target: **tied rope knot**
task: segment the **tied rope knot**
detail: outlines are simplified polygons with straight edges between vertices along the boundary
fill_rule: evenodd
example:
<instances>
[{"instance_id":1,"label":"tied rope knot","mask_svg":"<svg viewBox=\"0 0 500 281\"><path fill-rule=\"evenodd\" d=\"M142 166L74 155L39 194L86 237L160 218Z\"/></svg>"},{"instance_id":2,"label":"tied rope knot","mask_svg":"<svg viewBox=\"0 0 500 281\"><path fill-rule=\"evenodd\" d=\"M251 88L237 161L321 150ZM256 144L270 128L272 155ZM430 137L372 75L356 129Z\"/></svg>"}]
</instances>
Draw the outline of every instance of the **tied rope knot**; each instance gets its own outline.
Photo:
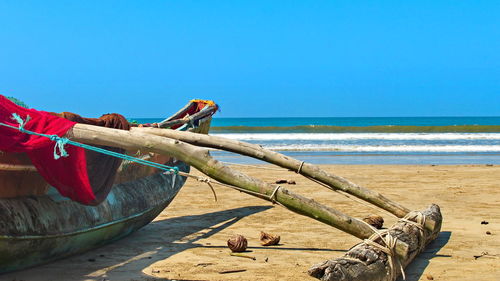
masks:
<instances>
[{"instance_id":1,"label":"tied rope knot","mask_svg":"<svg viewBox=\"0 0 500 281\"><path fill-rule=\"evenodd\" d=\"M211 180L208 178L204 177L200 177L197 179L199 182L208 183L206 184L211 183Z\"/></svg>"},{"instance_id":2,"label":"tied rope knot","mask_svg":"<svg viewBox=\"0 0 500 281\"><path fill-rule=\"evenodd\" d=\"M276 199L277 201L276 195L277 197L277 191L282 187L279 185L277 185L275 189L274 189L272 193L269 197L270 201L271 199L272 204L276 204L277 203Z\"/></svg>"},{"instance_id":3,"label":"tied rope knot","mask_svg":"<svg viewBox=\"0 0 500 281\"><path fill-rule=\"evenodd\" d=\"M396 245L398 239L390 234L388 229L383 231L379 231L364 221L360 221L371 227L374 232L369 238L364 240L362 244L368 245L378 249L386 254L388 258L389 270L388 274L389 276L389 280L395 280L397 276L397 267L398 265L404 281L406 278L404 269L396 254ZM425 247L426 233L424 228L426 220L426 216L420 212L410 212L405 217L400 219L399 221L416 227L419 231L421 242L418 250L419 254ZM385 245L375 242L378 237Z\"/></svg>"},{"instance_id":4,"label":"tied rope knot","mask_svg":"<svg viewBox=\"0 0 500 281\"><path fill-rule=\"evenodd\" d=\"M12 125L0 122L0 126L7 127L21 132L26 134L39 136L48 138L56 143L54 149L54 157L56 160L62 157L70 156L65 149L65 145L67 144L96 152L136 163L159 169L168 173L172 173L187 177L188 174L181 172L177 166L168 166L143 159L97 147L86 144L73 141L67 138L30 131L24 128L27 122L31 119L29 115L26 116L26 120L23 120L17 113L13 113L11 118L19 124L17 127ZM176 177L173 177L173 181L172 183L174 186Z\"/></svg>"},{"instance_id":5,"label":"tied rope knot","mask_svg":"<svg viewBox=\"0 0 500 281\"><path fill-rule=\"evenodd\" d=\"M303 166L305 162L306 161L301 161L301 162L297 171L295 172L298 174L300 174Z\"/></svg>"},{"instance_id":6,"label":"tied rope knot","mask_svg":"<svg viewBox=\"0 0 500 281\"><path fill-rule=\"evenodd\" d=\"M419 253L423 251L425 247L425 241L427 240L425 228L426 216L420 212L410 212L403 218L399 220L401 221L416 227L418 229L420 236L421 242L418 249Z\"/></svg>"},{"instance_id":7,"label":"tied rope knot","mask_svg":"<svg viewBox=\"0 0 500 281\"><path fill-rule=\"evenodd\" d=\"M199 182L206 183L210 188L212 192L214 197L214 201L216 202L218 201L217 196L217 195L213 186L211 183L211 179L206 177L196 177L197 181Z\"/></svg>"},{"instance_id":8,"label":"tied rope knot","mask_svg":"<svg viewBox=\"0 0 500 281\"><path fill-rule=\"evenodd\" d=\"M26 129L25 131L24 127L26 124L31 118L28 114L25 121L16 113L13 113L12 115L12 119L19 123L19 127L17 129L21 132L26 133Z\"/></svg>"},{"instance_id":9,"label":"tied rope knot","mask_svg":"<svg viewBox=\"0 0 500 281\"><path fill-rule=\"evenodd\" d=\"M396 245L398 239L390 234L388 230L383 231L379 231L374 228L370 226L374 231L374 235L373 233L369 238L364 240L363 243L378 249L386 254L388 259L389 269L388 273L389 277L389 280L395 280L397 276L397 268L398 266L402 276L403 280L406 280L403 266L397 257L396 252ZM378 238L385 244L385 246L374 241Z\"/></svg>"},{"instance_id":10,"label":"tied rope knot","mask_svg":"<svg viewBox=\"0 0 500 281\"><path fill-rule=\"evenodd\" d=\"M57 136L58 135L49 135L32 132L29 131L25 129L24 128L27 123L32 118L28 115L27 115L25 120L22 119L17 113L13 113L12 115L12 119L16 121L19 125L18 130L23 133L40 136L47 137L51 140L55 142L54 149L54 159L57 160L61 158L62 157L68 157L69 155L66 150L65 146L69 141L69 139Z\"/></svg>"},{"instance_id":11,"label":"tied rope knot","mask_svg":"<svg viewBox=\"0 0 500 281\"><path fill-rule=\"evenodd\" d=\"M164 174L167 175L173 174L178 175L180 174L180 171L178 167L176 166L171 167L169 166L165 166L166 168L167 169L162 169L166 171L162 173ZM159 164L158 166L160 166Z\"/></svg>"},{"instance_id":12,"label":"tied rope knot","mask_svg":"<svg viewBox=\"0 0 500 281\"><path fill-rule=\"evenodd\" d=\"M51 135L49 139L55 142L54 151L54 159L57 160L62 157L68 157L69 155L66 150L64 146L68 143L69 139L57 136L58 135Z\"/></svg>"},{"instance_id":13,"label":"tied rope knot","mask_svg":"<svg viewBox=\"0 0 500 281\"><path fill-rule=\"evenodd\" d=\"M170 167L170 169L173 173L177 175L178 173L179 175L179 168L176 166L172 166L174 167Z\"/></svg>"}]
</instances>

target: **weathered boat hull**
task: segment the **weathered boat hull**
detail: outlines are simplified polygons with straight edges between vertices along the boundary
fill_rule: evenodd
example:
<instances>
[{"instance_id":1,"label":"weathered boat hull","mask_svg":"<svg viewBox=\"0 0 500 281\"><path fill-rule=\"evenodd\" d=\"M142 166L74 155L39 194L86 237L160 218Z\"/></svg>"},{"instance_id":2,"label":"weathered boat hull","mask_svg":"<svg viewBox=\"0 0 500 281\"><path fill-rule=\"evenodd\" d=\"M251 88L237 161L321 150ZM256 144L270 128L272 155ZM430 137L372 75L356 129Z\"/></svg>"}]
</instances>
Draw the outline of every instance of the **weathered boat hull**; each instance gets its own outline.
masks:
<instances>
[{"instance_id":1,"label":"weathered boat hull","mask_svg":"<svg viewBox=\"0 0 500 281\"><path fill-rule=\"evenodd\" d=\"M60 201L55 200L49 196L37 197L30 199L21 199L17 198L0 200L0 229L10 231L0 235L0 272L7 272L40 264L95 248L126 236L153 220L173 199L185 182L185 178L174 174L166 175L159 173L134 181L115 185L106 200L97 206L85 206L68 200ZM178 162L176 166L182 171L189 171L189 167L182 162Z\"/></svg>"},{"instance_id":2,"label":"weathered boat hull","mask_svg":"<svg viewBox=\"0 0 500 281\"><path fill-rule=\"evenodd\" d=\"M154 168L127 161L123 162L119 168L111 191L104 201L96 206L86 206L62 197L56 192L45 194L47 184L23 156L11 154L2 154L0 158L0 183L1 187L0 200L0 273L22 269L50 262L71 255L78 254L114 241L124 237L149 223L168 206L185 182L186 178L175 174L166 174ZM208 133L212 114L217 110L215 105L203 109L200 117L177 125L176 130L187 130L200 133ZM189 172L189 166L180 161L176 161L165 155L145 154L130 151L128 153L144 159L156 162L178 167L180 171ZM195 101L190 104L167 120L185 119L185 115L190 116L199 106Z\"/></svg>"}]
</instances>

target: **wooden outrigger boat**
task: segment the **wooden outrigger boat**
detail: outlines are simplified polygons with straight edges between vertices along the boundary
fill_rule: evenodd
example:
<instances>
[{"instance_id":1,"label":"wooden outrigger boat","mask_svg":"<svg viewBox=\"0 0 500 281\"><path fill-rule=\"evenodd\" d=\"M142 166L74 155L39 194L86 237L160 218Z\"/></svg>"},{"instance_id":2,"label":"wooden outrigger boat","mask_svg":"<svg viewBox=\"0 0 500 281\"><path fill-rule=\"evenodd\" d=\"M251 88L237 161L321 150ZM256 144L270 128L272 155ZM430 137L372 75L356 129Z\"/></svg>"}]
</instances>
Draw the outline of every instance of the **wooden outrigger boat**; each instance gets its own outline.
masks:
<instances>
[{"instance_id":1,"label":"wooden outrigger boat","mask_svg":"<svg viewBox=\"0 0 500 281\"><path fill-rule=\"evenodd\" d=\"M169 161L168 155L182 161L176 163L171 159L168 166L177 165L179 172L167 174L154 171L150 167L127 163L122 164L111 193L99 204L93 207L86 206L67 200L61 200L42 189L29 196L0 199L0 273L38 264L90 249L125 236L148 223L168 205L188 176L206 183L223 185L280 205L292 211L332 226L362 240L359 244L350 249L344 256L314 265L307 273L321 280L336 281L344 280L361 281L394 281L400 275L404 275L404 269L440 232L442 221L439 205L433 205L420 212L411 210L375 191L360 186L311 164L265 149L258 145L206 135L181 131L189 128L207 133L211 116L218 107L213 103L201 102L204 109L192 112L193 108L200 109L200 101L194 101L194 105L189 105L173 117L157 124L132 127L129 131L77 123L66 133L72 141L126 150L130 154L141 150L140 157L153 157L156 162ZM210 154L208 148L220 149L260 159L293 171L336 192L355 197L386 211L399 219L394 225L382 231L359 219L348 215L277 185L273 185L240 172L214 159ZM23 181L35 182L37 177L32 168L11 155L7 156L0 179L21 179L16 186L40 186L40 184L29 184ZM210 178L187 174L190 165ZM23 120L18 120L19 127L9 126L22 132ZM163 130L163 126L182 130ZM15 177L12 173L24 173ZM58 138L50 139L59 142ZM0 186L7 184L0 182Z\"/></svg>"},{"instance_id":2,"label":"wooden outrigger boat","mask_svg":"<svg viewBox=\"0 0 500 281\"><path fill-rule=\"evenodd\" d=\"M29 158L23 153L0 153L0 273L12 271L37 265L89 250L124 237L151 222L173 199L185 182L186 178L174 173L167 174L157 169L124 160L119 167L111 190L104 201L95 206L83 205L60 196L55 189L49 186L30 163ZM171 117L157 124L146 124L150 126L202 133L208 132L212 116L218 108L213 102L194 100ZM140 153L136 150L126 153L147 160L178 167L179 171L188 172L190 166L167 156L151 153Z\"/></svg>"}]
</instances>

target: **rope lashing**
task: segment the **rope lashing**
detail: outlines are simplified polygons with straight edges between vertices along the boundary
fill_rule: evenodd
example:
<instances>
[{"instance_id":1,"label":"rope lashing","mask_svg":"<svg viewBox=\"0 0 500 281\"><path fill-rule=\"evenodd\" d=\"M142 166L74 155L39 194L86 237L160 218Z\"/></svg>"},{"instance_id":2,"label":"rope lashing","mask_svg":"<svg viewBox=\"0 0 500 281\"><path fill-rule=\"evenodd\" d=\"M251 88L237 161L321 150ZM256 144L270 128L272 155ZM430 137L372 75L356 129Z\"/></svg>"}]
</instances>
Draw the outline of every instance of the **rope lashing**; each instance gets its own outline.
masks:
<instances>
[{"instance_id":1,"label":"rope lashing","mask_svg":"<svg viewBox=\"0 0 500 281\"><path fill-rule=\"evenodd\" d=\"M12 119L19 123L19 127L11 126L11 125L0 122L0 126L11 128L27 134L45 137L55 142L54 151L54 159L58 159L62 157L68 157L69 155L65 149L65 145L67 144L83 148L89 150L119 158L144 165L159 169L168 172L172 172L175 174L179 174L179 168L165 165L127 155L97 147L73 141L67 138L56 136L58 135L51 135L39 133L30 131L23 128L30 119L29 114L24 121L18 114L14 113Z\"/></svg>"},{"instance_id":2,"label":"rope lashing","mask_svg":"<svg viewBox=\"0 0 500 281\"><path fill-rule=\"evenodd\" d=\"M353 201L363 205L368 208L377 211L377 212L381 210L390 216L396 216L384 209L380 209L375 207L371 204L367 204L365 201L357 199L351 196L344 191L333 189L328 185L313 178L303 175L308 179L335 192ZM292 171L291 169L279 168L275 168L264 166L260 166L230 162L225 161L221 162L227 165L233 165L253 168L258 169L272 170L279 171ZM301 161L299 168L294 172L300 174L304 165L305 161Z\"/></svg>"},{"instance_id":3,"label":"rope lashing","mask_svg":"<svg viewBox=\"0 0 500 281\"><path fill-rule=\"evenodd\" d=\"M301 161L300 165L296 173L299 174L300 174L302 168L305 162L306 161Z\"/></svg>"},{"instance_id":4,"label":"rope lashing","mask_svg":"<svg viewBox=\"0 0 500 281\"><path fill-rule=\"evenodd\" d=\"M276 201L277 197L276 199L277 192L281 187L279 184L273 191L271 195L270 194L269 198L273 204L276 204Z\"/></svg>"},{"instance_id":5,"label":"rope lashing","mask_svg":"<svg viewBox=\"0 0 500 281\"><path fill-rule=\"evenodd\" d=\"M419 247L418 252L422 252L424 250L425 246L425 242L427 238L426 235L425 228L426 216L420 212L410 212L412 213L408 213L405 217L400 219L400 221L404 222L416 227L419 231L420 237L422 243L419 243ZM415 221L411 220L415 218Z\"/></svg>"},{"instance_id":6,"label":"rope lashing","mask_svg":"<svg viewBox=\"0 0 500 281\"><path fill-rule=\"evenodd\" d=\"M265 198L269 199L273 204L277 204L282 206L284 207L281 203L276 201L276 193L281 186L277 186L269 197L265 196L265 197L261 193L241 188L236 186L215 181L205 177L193 175L187 173L181 172L179 172L179 175L187 177L192 178L200 182L206 183L211 187L215 197L216 193L211 184L216 184L222 186L228 187L245 193L254 195L261 198Z\"/></svg>"},{"instance_id":7,"label":"rope lashing","mask_svg":"<svg viewBox=\"0 0 500 281\"><path fill-rule=\"evenodd\" d=\"M31 118L29 115L26 117L26 120L23 120L18 114L14 113L13 113L11 118L17 122L19 123L18 131L25 132L26 130L25 131L24 127L26 124ZM15 127L7 125L8 126L14 128L16 128Z\"/></svg>"},{"instance_id":8,"label":"rope lashing","mask_svg":"<svg viewBox=\"0 0 500 281\"><path fill-rule=\"evenodd\" d=\"M31 119L28 115L25 121L18 115L14 113L12 118L19 123L19 127L13 126L0 122L0 126L11 128L27 134L46 137L56 142L54 149L54 159L70 156L63 147L67 144L98 152L104 154L123 159L129 161L149 166L163 170L165 174L170 173L177 174L181 176L193 178L201 182L204 182L208 184L213 191L216 202L217 198L214 188L210 183L214 183L223 186L229 187L240 191L258 196L262 196L262 194L244 189L231 185L213 181L207 178L192 175L184 172L180 172L178 167L174 167L161 164L138 158L97 147L73 141L67 138L60 137L56 135L50 135L34 132L24 129L25 124ZM279 185L269 198L272 202L281 205L279 202L275 202L276 191L281 187ZM55 153L59 150L59 154Z\"/></svg>"},{"instance_id":9,"label":"rope lashing","mask_svg":"<svg viewBox=\"0 0 500 281\"><path fill-rule=\"evenodd\" d=\"M203 182L207 184L210 188L211 189L214 196L215 203L216 202L218 201L217 196L217 195L214 188L211 183L211 179L210 178L200 177L196 179L200 182Z\"/></svg>"},{"instance_id":10,"label":"rope lashing","mask_svg":"<svg viewBox=\"0 0 500 281\"><path fill-rule=\"evenodd\" d=\"M362 244L368 245L378 249L385 253L388 257L389 273L388 271L389 280L395 280L397 276L397 268L398 266L404 281L406 278L403 266L397 256L395 251L398 238L393 236L389 232L389 230L379 231L364 221L359 220L369 226L374 232L369 238L364 240ZM420 233L419 253L425 248L426 234L424 226L426 220L426 216L420 212L412 212L407 214L404 218L399 219L397 223L402 222L416 227ZM378 237L385 245L375 242ZM415 222L411 219L417 220ZM390 230L394 225L389 228Z\"/></svg>"},{"instance_id":11,"label":"rope lashing","mask_svg":"<svg viewBox=\"0 0 500 281\"><path fill-rule=\"evenodd\" d=\"M62 138L55 135L52 135L49 139L55 142L54 151L54 159L56 159L56 160L62 157L68 157L69 155L65 149L64 146L68 143L69 139L65 138ZM59 154L58 152L59 150Z\"/></svg>"},{"instance_id":12,"label":"rope lashing","mask_svg":"<svg viewBox=\"0 0 500 281\"><path fill-rule=\"evenodd\" d=\"M375 248L383 252L387 255L387 261L389 268L388 274L389 280L394 281L397 276L397 265L402 273L403 280L405 280L405 274L403 266L399 260L396 254L397 237L392 236L389 232L389 230L378 231L378 230L363 220L358 220L365 224L373 230L373 234L367 239L364 239L359 245L364 244ZM385 244L385 246L380 243L374 241L378 239Z\"/></svg>"},{"instance_id":13,"label":"rope lashing","mask_svg":"<svg viewBox=\"0 0 500 281\"><path fill-rule=\"evenodd\" d=\"M389 269L388 276L389 274L389 280L395 280L397 276L397 266L398 266L404 280L406 280L403 266L399 260L396 254L395 250L398 239L390 234L388 230L383 231L379 231L373 228L375 232L369 238L364 240L363 243L370 246L374 247L380 250L386 254L388 259ZM378 238L385 244L385 246L378 243L374 241Z\"/></svg>"},{"instance_id":14,"label":"rope lashing","mask_svg":"<svg viewBox=\"0 0 500 281\"><path fill-rule=\"evenodd\" d=\"M1 125L11 128L16 129L23 133L34 135L42 136L48 138L56 143L54 147L54 159L58 159L62 157L67 157L69 156L67 152L64 147L68 142L68 138L62 138L56 135L50 135L33 132L25 129L24 128L27 123L32 118L28 115L24 121L18 114L14 113L12 115L12 119L19 123L19 127L16 127L1 123L0 124Z\"/></svg>"}]
</instances>

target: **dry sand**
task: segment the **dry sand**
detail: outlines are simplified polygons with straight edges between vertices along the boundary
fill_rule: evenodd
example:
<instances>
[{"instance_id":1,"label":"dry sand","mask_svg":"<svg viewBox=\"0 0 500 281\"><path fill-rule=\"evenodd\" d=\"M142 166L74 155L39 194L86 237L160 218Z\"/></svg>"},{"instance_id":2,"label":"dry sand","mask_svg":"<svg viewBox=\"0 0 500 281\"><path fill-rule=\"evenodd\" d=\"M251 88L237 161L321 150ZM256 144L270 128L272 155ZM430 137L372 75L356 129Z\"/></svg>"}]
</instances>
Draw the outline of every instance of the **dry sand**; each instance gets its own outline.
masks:
<instances>
[{"instance_id":1,"label":"dry sand","mask_svg":"<svg viewBox=\"0 0 500 281\"><path fill-rule=\"evenodd\" d=\"M152 223L128 237L113 244L67 259L23 271L0 275L0 280L32 281L59 280L306 280L317 280L308 276L306 272L311 265L330 258L340 256L359 240L328 226L253 197L222 187L216 187L219 202L214 202L210 189L204 184L189 180L172 204ZM426 208L430 203L437 203L442 209L444 220L441 234L406 270L408 280L438 280L500 280L500 166L469 165L465 166L323 166L329 171L347 178L356 183L378 191L412 209L418 210ZM286 185L291 189L353 216L362 217L374 213L382 214L388 226L396 220L392 216L365 206L315 184L291 172L266 169L236 167L269 183L281 178L295 180L298 185ZM227 239L236 233L248 237L249 244L248 255L257 257L255 261L246 258L230 256L226 244ZM281 245L265 248L259 244L259 234L261 230L281 235ZM243 272L220 274L232 270ZM490 224L480 224L485 220ZM483 252L488 254L478 258Z\"/></svg>"}]
</instances>

